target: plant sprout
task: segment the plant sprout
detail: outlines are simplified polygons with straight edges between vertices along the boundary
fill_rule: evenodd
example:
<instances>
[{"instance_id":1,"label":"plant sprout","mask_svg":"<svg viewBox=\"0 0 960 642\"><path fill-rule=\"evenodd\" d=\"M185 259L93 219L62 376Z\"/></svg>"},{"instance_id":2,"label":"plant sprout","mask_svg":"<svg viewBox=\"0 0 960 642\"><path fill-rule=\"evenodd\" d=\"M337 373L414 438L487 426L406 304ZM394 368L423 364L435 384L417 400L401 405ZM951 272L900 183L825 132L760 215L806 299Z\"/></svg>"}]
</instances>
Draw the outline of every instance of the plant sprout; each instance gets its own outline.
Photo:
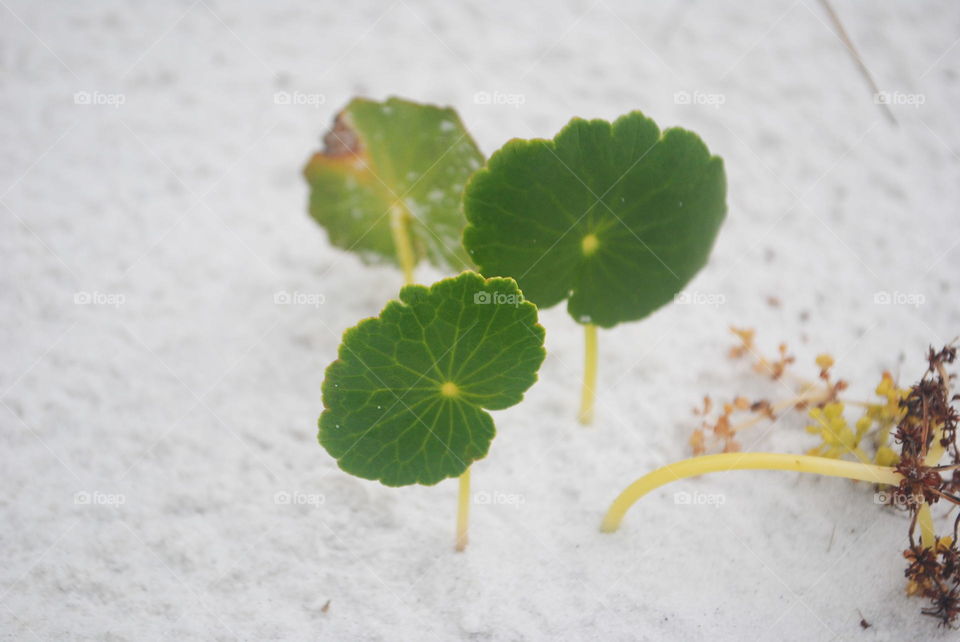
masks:
<instances>
[{"instance_id":1,"label":"plant sprout","mask_svg":"<svg viewBox=\"0 0 960 642\"><path fill-rule=\"evenodd\" d=\"M711 154L696 134L676 127L661 133L654 121L635 111L611 122L575 118L552 139L511 140L491 157L486 167L473 174L464 192L464 211L468 222L463 243L482 274L514 277L529 300L544 309L567 299L568 313L585 328L585 365L580 417L581 423L591 423L597 368L597 327L610 328L621 322L642 319L673 299L706 262L725 213L725 175L721 159Z\"/></svg>"},{"instance_id":2,"label":"plant sprout","mask_svg":"<svg viewBox=\"0 0 960 642\"><path fill-rule=\"evenodd\" d=\"M536 306L525 301L515 281L508 278L485 279L473 271L426 286L410 285L401 288L399 299L389 302L378 317L367 319L345 332L336 360L327 369L322 389L324 409L319 421L319 442L347 473L393 486L416 484L432 485L451 477L460 477L456 548L462 551L466 545L469 502L469 464L486 456L496 428L487 410L498 410L520 403L526 390L537 380L537 372L545 356L543 329L538 323Z\"/></svg>"},{"instance_id":3,"label":"plant sprout","mask_svg":"<svg viewBox=\"0 0 960 642\"><path fill-rule=\"evenodd\" d=\"M460 211L461 192L467 179L483 162L483 157L453 109L420 104L393 97L382 103L356 97L337 115L332 128L324 137L324 150L313 155L303 171L310 188L310 215L327 230L332 245L357 253L367 262L392 262L402 267L406 284L413 283L414 266L424 258L438 267L457 271L472 267L460 243L460 238L465 222Z\"/></svg>"},{"instance_id":4,"label":"plant sprout","mask_svg":"<svg viewBox=\"0 0 960 642\"><path fill-rule=\"evenodd\" d=\"M324 138L324 150L313 155L303 171L310 188L310 215L326 229L332 245L356 252L368 263L391 262L402 267L405 285L414 283L414 267L423 258L441 268L460 270L473 267L459 241L465 222L460 211L461 190L469 175L483 164L483 157L453 109L421 104L393 97L382 103L356 97L336 116L333 126ZM467 470L460 481L460 495L469 495L469 474Z\"/></svg>"}]
</instances>

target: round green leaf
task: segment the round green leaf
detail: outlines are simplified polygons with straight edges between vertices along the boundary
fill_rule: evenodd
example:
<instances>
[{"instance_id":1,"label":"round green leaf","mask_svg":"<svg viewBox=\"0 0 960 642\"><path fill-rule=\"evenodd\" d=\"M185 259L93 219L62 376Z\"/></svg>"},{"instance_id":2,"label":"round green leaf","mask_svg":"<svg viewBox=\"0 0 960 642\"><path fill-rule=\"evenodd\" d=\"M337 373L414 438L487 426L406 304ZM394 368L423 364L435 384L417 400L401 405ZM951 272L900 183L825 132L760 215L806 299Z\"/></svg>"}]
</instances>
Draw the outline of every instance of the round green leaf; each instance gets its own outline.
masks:
<instances>
[{"instance_id":1,"label":"round green leaf","mask_svg":"<svg viewBox=\"0 0 960 642\"><path fill-rule=\"evenodd\" d=\"M319 421L319 441L345 471L362 478L379 480L386 485L431 484L462 474L472 462L485 456L495 432L492 418L482 409L499 410L517 404L536 379L536 373L545 356L543 328L538 324L536 306L525 301L513 278L485 279L472 271L426 287L415 285L403 287L398 301L390 301L378 317L368 319L346 331L336 360L328 367L323 385L324 410Z\"/></svg>"},{"instance_id":2,"label":"round green leaf","mask_svg":"<svg viewBox=\"0 0 960 642\"><path fill-rule=\"evenodd\" d=\"M512 140L491 157L487 166L472 177L464 193L464 207L468 222L463 243L482 274L514 277L529 300L544 309L568 298L568 311L577 321L607 327L644 317L671 300L706 262L725 212L726 181L721 158L711 155L697 134L676 127L661 133L654 122L637 111L610 122L575 118L552 140Z\"/></svg>"},{"instance_id":3,"label":"round green leaf","mask_svg":"<svg viewBox=\"0 0 960 642\"><path fill-rule=\"evenodd\" d=\"M471 265L459 241L465 222L459 208L463 187L470 174L482 165L483 157L453 109L420 104L396 98L380 102L357 98L338 114L331 130L324 138L324 150L315 154L305 167L304 174L310 186L310 215L327 230L331 243L339 247L357 252L368 262L399 261L391 232L391 213L397 214L408 228L415 260L426 257L439 268L462 269Z\"/></svg>"}]
</instances>

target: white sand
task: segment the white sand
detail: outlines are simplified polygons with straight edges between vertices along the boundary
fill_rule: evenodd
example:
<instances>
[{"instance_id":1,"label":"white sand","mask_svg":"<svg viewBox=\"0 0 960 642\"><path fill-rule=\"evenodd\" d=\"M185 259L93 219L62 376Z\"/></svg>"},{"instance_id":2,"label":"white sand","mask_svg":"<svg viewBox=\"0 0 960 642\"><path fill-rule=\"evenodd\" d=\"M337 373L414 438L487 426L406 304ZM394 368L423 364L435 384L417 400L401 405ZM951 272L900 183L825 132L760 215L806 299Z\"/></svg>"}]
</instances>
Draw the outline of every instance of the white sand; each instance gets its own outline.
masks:
<instances>
[{"instance_id":1,"label":"white sand","mask_svg":"<svg viewBox=\"0 0 960 642\"><path fill-rule=\"evenodd\" d=\"M902 592L906 518L876 507L868 486L781 473L734 473L687 481L655 493L633 509L617 535L598 534L601 515L618 491L643 472L688 454L691 408L704 395L784 395L726 357L729 324L756 326L766 350L788 340L808 373L817 351L832 351L855 396L866 396L886 367L909 383L922 371L922 350L960 333L956 277L960 263L959 4L950 2L836 2L880 88L923 105L894 105L898 128L887 122L817 2L503 2L289 3L45 3L3 0L0 27L0 257L2 489L0 493L0 633L7 639L323 639L327 640L530 639L948 639ZM586 430L574 423L581 367L582 333L560 307L543 312L549 356L525 404L494 414L500 434L473 474L476 493L499 493L500 503L474 506L468 553L452 552L456 483L393 490L343 474L315 441L321 379L345 328L378 311L401 283L398 271L368 267L330 245L305 212L306 187L298 172L337 109L355 94L405 97L454 105L488 155L510 137L551 136L573 115L611 118L637 107L661 123L691 127L727 162L730 212L711 261L688 291L724 297L723 305L671 305L646 320L603 333L597 426ZM815 444L796 416L746 436L747 449L799 452ZM674 505L674 491L722 493L723 507ZM323 306L273 304L279 291L324 295ZM524 97L520 106L475 104L480 91ZM274 92L323 96L323 104L277 105ZM924 301L918 306L873 303L879 290ZM74 104L74 93L85 91L99 104ZM417 274L426 283L441 275L424 267ZM93 304L74 304L78 292L90 293ZM278 493L297 494L291 504L277 503ZM675 102L683 90L699 105Z\"/></svg>"}]
</instances>

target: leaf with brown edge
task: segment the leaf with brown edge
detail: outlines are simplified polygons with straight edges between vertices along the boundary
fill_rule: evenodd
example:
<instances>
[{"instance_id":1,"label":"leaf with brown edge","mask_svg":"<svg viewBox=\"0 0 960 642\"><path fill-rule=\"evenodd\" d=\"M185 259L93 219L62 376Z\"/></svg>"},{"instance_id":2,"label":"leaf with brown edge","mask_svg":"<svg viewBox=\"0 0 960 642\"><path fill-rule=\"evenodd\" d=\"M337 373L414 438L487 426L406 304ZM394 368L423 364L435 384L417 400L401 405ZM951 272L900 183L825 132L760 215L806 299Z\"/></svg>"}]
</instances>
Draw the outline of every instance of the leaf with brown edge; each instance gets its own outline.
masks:
<instances>
[{"instance_id":1,"label":"leaf with brown edge","mask_svg":"<svg viewBox=\"0 0 960 642\"><path fill-rule=\"evenodd\" d=\"M472 266L459 240L465 224L460 205L461 193L466 180L483 162L483 157L453 109L420 104L394 97L381 102L360 98L353 99L337 116L331 129L324 137L324 149L313 155L303 172L310 187L309 214L326 229L332 245L357 253L367 262L400 262L390 224L404 226L410 239L414 263L424 258L441 269L461 270Z\"/></svg>"}]
</instances>

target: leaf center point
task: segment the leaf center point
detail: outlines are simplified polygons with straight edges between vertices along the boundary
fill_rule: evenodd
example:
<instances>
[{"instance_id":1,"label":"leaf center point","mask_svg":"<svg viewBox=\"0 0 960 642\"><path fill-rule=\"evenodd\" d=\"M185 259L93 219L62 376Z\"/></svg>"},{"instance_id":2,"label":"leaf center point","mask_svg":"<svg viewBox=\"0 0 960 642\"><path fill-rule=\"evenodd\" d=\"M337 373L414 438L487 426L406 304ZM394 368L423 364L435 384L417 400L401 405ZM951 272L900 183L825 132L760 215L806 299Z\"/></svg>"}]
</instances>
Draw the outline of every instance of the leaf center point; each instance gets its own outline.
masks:
<instances>
[{"instance_id":1,"label":"leaf center point","mask_svg":"<svg viewBox=\"0 0 960 642\"><path fill-rule=\"evenodd\" d=\"M445 397L449 398L453 398L458 396L460 391L457 385L450 381L446 381L440 388L441 394Z\"/></svg>"},{"instance_id":2,"label":"leaf center point","mask_svg":"<svg viewBox=\"0 0 960 642\"><path fill-rule=\"evenodd\" d=\"M581 244L583 254L586 256L591 256L596 252L599 246L599 240L595 234L591 233L583 237Z\"/></svg>"}]
</instances>

